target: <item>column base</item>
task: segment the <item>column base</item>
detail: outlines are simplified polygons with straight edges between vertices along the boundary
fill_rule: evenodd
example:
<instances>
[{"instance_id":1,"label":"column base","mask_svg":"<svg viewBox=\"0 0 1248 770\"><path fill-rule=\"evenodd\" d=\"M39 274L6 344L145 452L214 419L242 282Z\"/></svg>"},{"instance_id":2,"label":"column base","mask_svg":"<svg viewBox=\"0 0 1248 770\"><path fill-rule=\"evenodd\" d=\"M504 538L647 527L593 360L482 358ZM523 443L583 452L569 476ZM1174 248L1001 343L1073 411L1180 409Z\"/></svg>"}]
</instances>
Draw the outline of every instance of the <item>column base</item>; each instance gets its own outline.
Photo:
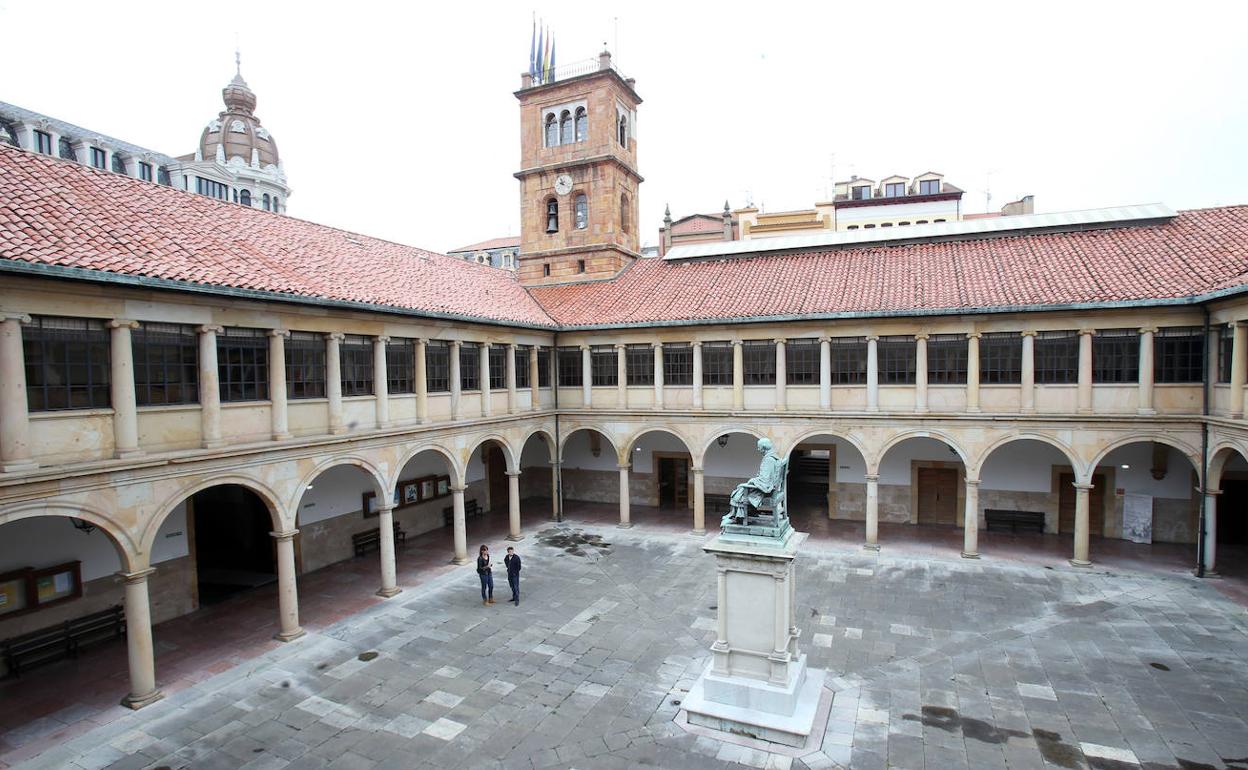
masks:
<instances>
[{"instance_id":1,"label":"column base","mask_svg":"<svg viewBox=\"0 0 1248 770\"><path fill-rule=\"evenodd\" d=\"M1221 574L1214 570L1210 570L1206 569L1204 573L1204 578L1222 578ZM1193 575L1197 574L1197 570L1192 570Z\"/></svg>"},{"instance_id":2,"label":"column base","mask_svg":"<svg viewBox=\"0 0 1248 770\"><path fill-rule=\"evenodd\" d=\"M927 407L915 408L915 413L920 414L928 414L929 410Z\"/></svg>"},{"instance_id":3,"label":"column base","mask_svg":"<svg viewBox=\"0 0 1248 770\"><path fill-rule=\"evenodd\" d=\"M226 440L216 439L214 440L204 441L201 448L210 449L217 449L226 446L227 444Z\"/></svg>"},{"instance_id":4,"label":"column base","mask_svg":"<svg viewBox=\"0 0 1248 770\"><path fill-rule=\"evenodd\" d=\"M306 635L306 630L299 628L291 632L280 632L274 635L274 639L283 642L290 642L298 639Z\"/></svg>"},{"instance_id":5,"label":"column base","mask_svg":"<svg viewBox=\"0 0 1248 770\"><path fill-rule=\"evenodd\" d=\"M633 524L630 522L619 522L616 526L621 529L629 529L633 527Z\"/></svg>"},{"instance_id":6,"label":"column base","mask_svg":"<svg viewBox=\"0 0 1248 770\"><path fill-rule=\"evenodd\" d=\"M979 559L980 557L978 553L962 551L960 556L965 559Z\"/></svg>"},{"instance_id":7,"label":"column base","mask_svg":"<svg viewBox=\"0 0 1248 770\"><path fill-rule=\"evenodd\" d=\"M336 426L330 428L329 433L331 435L341 435L347 433L347 428L344 426Z\"/></svg>"},{"instance_id":8,"label":"column base","mask_svg":"<svg viewBox=\"0 0 1248 770\"><path fill-rule=\"evenodd\" d=\"M135 448L137 449L123 450L117 451L116 456L119 459L127 459L140 457L145 454L144 450Z\"/></svg>"},{"instance_id":9,"label":"column base","mask_svg":"<svg viewBox=\"0 0 1248 770\"><path fill-rule=\"evenodd\" d=\"M1031 415L1036 413L1036 410L1033 408L1024 408L1020 410L1020 414L1027 415Z\"/></svg>"},{"instance_id":10,"label":"column base","mask_svg":"<svg viewBox=\"0 0 1248 770\"><path fill-rule=\"evenodd\" d=\"M137 710L142 708L164 698L164 693L159 689L155 689L149 693L141 696L129 695L125 696L120 702L123 706L133 710Z\"/></svg>"},{"instance_id":11,"label":"column base","mask_svg":"<svg viewBox=\"0 0 1248 770\"><path fill-rule=\"evenodd\" d=\"M1144 416L1152 416L1157 414L1156 410L1152 408L1137 408L1137 415Z\"/></svg>"},{"instance_id":12,"label":"column base","mask_svg":"<svg viewBox=\"0 0 1248 770\"><path fill-rule=\"evenodd\" d=\"M1089 415L1093 413L1093 410L1090 408L1077 408L1077 414L1082 415Z\"/></svg>"},{"instance_id":13,"label":"column base","mask_svg":"<svg viewBox=\"0 0 1248 770\"><path fill-rule=\"evenodd\" d=\"M400 588L396 587L387 589L387 588L379 589L375 594L384 598L389 598L401 593L403 589Z\"/></svg>"},{"instance_id":14,"label":"column base","mask_svg":"<svg viewBox=\"0 0 1248 770\"><path fill-rule=\"evenodd\" d=\"M699 529L695 528L689 532L690 535L696 537L705 537L706 533L706 529Z\"/></svg>"},{"instance_id":15,"label":"column base","mask_svg":"<svg viewBox=\"0 0 1248 770\"><path fill-rule=\"evenodd\" d=\"M35 470L39 467L37 462L32 461L22 461L18 462L13 462L0 465L0 472L7 473L16 473Z\"/></svg>"},{"instance_id":16,"label":"column base","mask_svg":"<svg viewBox=\"0 0 1248 770\"><path fill-rule=\"evenodd\" d=\"M524 540L525 538L524 536L519 534L514 535L510 534L505 537L505 540L512 542L518 542Z\"/></svg>"},{"instance_id":17,"label":"column base","mask_svg":"<svg viewBox=\"0 0 1248 770\"><path fill-rule=\"evenodd\" d=\"M1067 560L1072 567L1081 568L1087 568L1091 567L1091 562L1087 561L1074 559Z\"/></svg>"},{"instance_id":18,"label":"column base","mask_svg":"<svg viewBox=\"0 0 1248 770\"><path fill-rule=\"evenodd\" d=\"M873 407L869 405L866 409L867 412L873 413L877 413L880 411L878 406Z\"/></svg>"},{"instance_id":19,"label":"column base","mask_svg":"<svg viewBox=\"0 0 1248 770\"><path fill-rule=\"evenodd\" d=\"M460 566L470 563L470 560L466 557L456 557L451 560L452 564Z\"/></svg>"},{"instance_id":20,"label":"column base","mask_svg":"<svg viewBox=\"0 0 1248 770\"><path fill-rule=\"evenodd\" d=\"M272 434L272 440L277 441L284 441L289 440L293 438L292 434L288 432L284 432L280 433L276 433Z\"/></svg>"},{"instance_id":21,"label":"column base","mask_svg":"<svg viewBox=\"0 0 1248 770\"><path fill-rule=\"evenodd\" d=\"M969 407L965 410L969 413L979 413L981 412L981 408L979 407Z\"/></svg>"},{"instance_id":22,"label":"column base","mask_svg":"<svg viewBox=\"0 0 1248 770\"><path fill-rule=\"evenodd\" d=\"M864 550L874 551L878 552L880 549L880 545L877 543L866 543L862 546Z\"/></svg>"}]
</instances>

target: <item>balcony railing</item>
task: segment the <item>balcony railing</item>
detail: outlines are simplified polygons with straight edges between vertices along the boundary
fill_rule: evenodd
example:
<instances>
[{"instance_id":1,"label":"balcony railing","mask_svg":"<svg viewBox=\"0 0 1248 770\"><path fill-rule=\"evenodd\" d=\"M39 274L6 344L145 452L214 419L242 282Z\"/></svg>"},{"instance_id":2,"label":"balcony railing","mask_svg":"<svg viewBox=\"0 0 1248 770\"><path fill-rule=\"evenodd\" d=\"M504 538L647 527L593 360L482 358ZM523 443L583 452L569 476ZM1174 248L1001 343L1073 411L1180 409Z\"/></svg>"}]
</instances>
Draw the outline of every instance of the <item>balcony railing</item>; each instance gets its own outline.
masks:
<instances>
[{"instance_id":1,"label":"balcony railing","mask_svg":"<svg viewBox=\"0 0 1248 770\"><path fill-rule=\"evenodd\" d=\"M595 58L582 60L557 67L542 74L531 75L527 72L523 76L523 87L527 88L542 85L547 85L600 71L611 70L615 71L622 79L626 79L622 72L614 65L609 55L605 54Z\"/></svg>"}]
</instances>

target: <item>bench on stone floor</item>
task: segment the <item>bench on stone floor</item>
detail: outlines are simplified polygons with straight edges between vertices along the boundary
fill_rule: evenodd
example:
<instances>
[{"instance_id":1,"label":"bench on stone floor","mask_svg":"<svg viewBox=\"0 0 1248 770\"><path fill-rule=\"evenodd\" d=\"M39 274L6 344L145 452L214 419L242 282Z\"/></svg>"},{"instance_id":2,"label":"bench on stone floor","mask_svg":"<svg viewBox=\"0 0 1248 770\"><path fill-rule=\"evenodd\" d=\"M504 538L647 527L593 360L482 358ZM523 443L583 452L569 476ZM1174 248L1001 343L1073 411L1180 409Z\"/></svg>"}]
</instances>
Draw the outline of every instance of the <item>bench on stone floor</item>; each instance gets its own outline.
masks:
<instances>
[{"instance_id":1,"label":"bench on stone floor","mask_svg":"<svg viewBox=\"0 0 1248 770\"><path fill-rule=\"evenodd\" d=\"M1045 514L1041 512L1020 511L999 509L985 509L986 529L990 532L1008 532L1012 533L1031 532L1043 535L1045 524Z\"/></svg>"},{"instance_id":2,"label":"bench on stone floor","mask_svg":"<svg viewBox=\"0 0 1248 770\"><path fill-rule=\"evenodd\" d=\"M380 545L380 532L377 527L352 535L352 542L355 554L357 557L378 549ZM398 521L393 521L394 539L396 547L405 544L405 531L401 529Z\"/></svg>"},{"instance_id":3,"label":"bench on stone floor","mask_svg":"<svg viewBox=\"0 0 1248 770\"><path fill-rule=\"evenodd\" d=\"M6 639L0 642L0 656L4 661L8 676L19 676L24 669L55 661L67 657L76 657L80 651L98 643L123 637L126 631L123 605L115 605L111 608L66 621L60 624Z\"/></svg>"},{"instance_id":4,"label":"bench on stone floor","mask_svg":"<svg viewBox=\"0 0 1248 770\"><path fill-rule=\"evenodd\" d=\"M465 502L465 520L481 515L483 512L476 499L472 499ZM444 520L444 526L452 526L453 522L453 506L443 508Z\"/></svg>"},{"instance_id":5,"label":"bench on stone floor","mask_svg":"<svg viewBox=\"0 0 1248 770\"><path fill-rule=\"evenodd\" d=\"M724 494L704 494L704 501L705 510L707 514L727 514L730 508L730 495Z\"/></svg>"}]
</instances>

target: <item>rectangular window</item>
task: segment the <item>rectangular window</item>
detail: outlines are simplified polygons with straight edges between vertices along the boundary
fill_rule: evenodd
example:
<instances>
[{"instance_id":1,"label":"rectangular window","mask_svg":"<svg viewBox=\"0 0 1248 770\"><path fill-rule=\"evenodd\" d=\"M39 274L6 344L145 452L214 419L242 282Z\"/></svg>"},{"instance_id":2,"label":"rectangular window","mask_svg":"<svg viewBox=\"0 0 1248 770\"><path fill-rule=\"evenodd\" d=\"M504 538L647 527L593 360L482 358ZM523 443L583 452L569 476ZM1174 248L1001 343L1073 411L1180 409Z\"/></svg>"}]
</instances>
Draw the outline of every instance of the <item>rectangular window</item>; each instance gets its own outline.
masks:
<instances>
[{"instance_id":1,"label":"rectangular window","mask_svg":"<svg viewBox=\"0 0 1248 770\"><path fill-rule=\"evenodd\" d=\"M415 339L394 337L386 343L386 364L387 390L388 394L403 394L415 392Z\"/></svg>"},{"instance_id":2,"label":"rectangular window","mask_svg":"<svg viewBox=\"0 0 1248 770\"><path fill-rule=\"evenodd\" d=\"M863 337L845 337L841 338L832 338L830 342L831 364L831 381L833 385L864 385L867 380L867 340Z\"/></svg>"},{"instance_id":3,"label":"rectangular window","mask_svg":"<svg viewBox=\"0 0 1248 770\"><path fill-rule=\"evenodd\" d=\"M268 365L269 345L267 330L227 327L217 335L219 394L222 402L237 402L269 399L268 383L269 375Z\"/></svg>"},{"instance_id":4,"label":"rectangular window","mask_svg":"<svg viewBox=\"0 0 1248 770\"><path fill-rule=\"evenodd\" d=\"M882 336L877 343L878 373L878 382L883 385L912 384L916 383L916 341L912 336ZM929 339L929 373L931 357L931 343Z\"/></svg>"},{"instance_id":5,"label":"rectangular window","mask_svg":"<svg viewBox=\"0 0 1248 770\"><path fill-rule=\"evenodd\" d=\"M701 348L703 385L716 386L731 386L733 382L733 348L731 342L708 342L703 344Z\"/></svg>"},{"instance_id":6,"label":"rectangular window","mask_svg":"<svg viewBox=\"0 0 1248 770\"><path fill-rule=\"evenodd\" d=\"M579 347L559 347L558 352L558 387L579 387L583 385L582 354Z\"/></svg>"},{"instance_id":7,"label":"rectangular window","mask_svg":"<svg viewBox=\"0 0 1248 770\"><path fill-rule=\"evenodd\" d=\"M459 359L460 373L460 384L461 392L475 391L479 389L480 362L479 364L480 348L476 343L465 343L460 344Z\"/></svg>"},{"instance_id":8,"label":"rectangular window","mask_svg":"<svg viewBox=\"0 0 1248 770\"><path fill-rule=\"evenodd\" d=\"M786 342L786 383L792 385L820 385L820 342L816 339L793 339Z\"/></svg>"},{"instance_id":9,"label":"rectangular window","mask_svg":"<svg viewBox=\"0 0 1248 770\"><path fill-rule=\"evenodd\" d=\"M292 332L285 342L285 360L287 380L287 394L289 399L301 399L324 398L326 394L326 343L322 334L310 332Z\"/></svg>"},{"instance_id":10,"label":"rectangular window","mask_svg":"<svg viewBox=\"0 0 1248 770\"><path fill-rule=\"evenodd\" d=\"M153 169L151 164L144 162L138 162L139 179L150 182L153 181Z\"/></svg>"},{"instance_id":11,"label":"rectangular window","mask_svg":"<svg viewBox=\"0 0 1248 770\"><path fill-rule=\"evenodd\" d=\"M940 192L940 179L921 179L919 182L919 195L935 195Z\"/></svg>"},{"instance_id":12,"label":"rectangular window","mask_svg":"<svg viewBox=\"0 0 1248 770\"><path fill-rule=\"evenodd\" d=\"M613 346L604 345L591 347L591 370L593 386L618 386L618 374L617 351Z\"/></svg>"},{"instance_id":13,"label":"rectangular window","mask_svg":"<svg viewBox=\"0 0 1248 770\"><path fill-rule=\"evenodd\" d=\"M693 373L692 369L693 357L692 345L687 343L669 343L663 345L663 357L664 385L677 386L691 386L693 382Z\"/></svg>"},{"instance_id":14,"label":"rectangular window","mask_svg":"<svg viewBox=\"0 0 1248 770\"><path fill-rule=\"evenodd\" d=\"M1097 331L1093 338L1092 353L1093 383L1138 383L1139 332L1134 329L1109 329Z\"/></svg>"},{"instance_id":15,"label":"rectangular window","mask_svg":"<svg viewBox=\"0 0 1248 770\"><path fill-rule=\"evenodd\" d=\"M654 384L654 364L653 349L650 344L635 344L626 346L626 366L627 386L645 386Z\"/></svg>"},{"instance_id":16,"label":"rectangular window","mask_svg":"<svg viewBox=\"0 0 1248 770\"><path fill-rule=\"evenodd\" d=\"M885 197L900 197L905 195L905 183L897 182L899 183L889 183L885 185Z\"/></svg>"},{"instance_id":17,"label":"rectangular window","mask_svg":"<svg viewBox=\"0 0 1248 770\"><path fill-rule=\"evenodd\" d=\"M980 379L982 384L1021 384L1022 336L1015 332L985 333L980 340Z\"/></svg>"},{"instance_id":18,"label":"rectangular window","mask_svg":"<svg viewBox=\"0 0 1248 770\"><path fill-rule=\"evenodd\" d=\"M863 200L871 198L871 190L870 186L864 186L857 186L852 188L852 199L857 200Z\"/></svg>"},{"instance_id":19,"label":"rectangular window","mask_svg":"<svg viewBox=\"0 0 1248 770\"><path fill-rule=\"evenodd\" d=\"M549 388L551 385L551 373L552 369L551 358L551 349L548 347L539 347L538 354L538 384L539 388Z\"/></svg>"},{"instance_id":20,"label":"rectangular window","mask_svg":"<svg viewBox=\"0 0 1248 770\"><path fill-rule=\"evenodd\" d=\"M141 406L197 403L198 399L197 375L198 371L198 340L194 328L188 325L145 322L132 332L132 350L134 373L136 404Z\"/></svg>"},{"instance_id":21,"label":"rectangular window","mask_svg":"<svg viewBox=\"0 0 1248 770\"><path fill-rule=\"evenodd\" d=\"M106 152L101 149L92 147L90 150L90 164L94 167L100 169L106 168Z\"/></svg>"},{"instance_id":22,"label":"rectangular window","mask_svg":"<svg viewBox=\"0 0 1248 770\"><path fill-rule=\"evenodd\" d=\"M490 345L488 351L489 359L488 363L490 380L489 387L493 390L506 390L506 365L507 347L503 345Z\"/></svg>"},{"instance_id":23,"label":"rectangular window","mask_svg":"<svg viewBox=\"0 0 1248 770\"><path fill-rule=\"evenodd\" d=\"M109 407L110 403L110 333L102 321L78 318L35 316L30 324L21 329L26 374L28 407L30 411L44 411Z\"/></svg>"},{"instance_id":24,"label":"rectangular window","mask_svg":"<svg viewBox=\"0 0 1248 770\"><path fill-rule=\"evenodd\" d=\"M369 337L358 335L346 335L339 345L342 396L360 396L373 394L374 366L373 340Z\"/></svg>"},{"instance_id":25,"label":"rectangular window","mask_svg":"<svg viewBox=\"0 0 1248 770\"><path fill-rule=\"evenodd\" d=\"M775 343L768 340L752 340L743 342L743 353L744 385L774 385L776 380L776 352Z\"/></svg>"},{"instance_id":26,"label":"rectangular window","mask_svg":"<svg viewBox=\"0 0 1248 770\"><path fill-rule=\"evenodd\" d=\"M228 201L230 198L230 191L228 186L217 181L196 176L196 192L202 195Z\"/></svg>"},{"instance_id":27,"label":"rectangular window","mask_svg":"<svg viewBox=\"0 0 1248 770\"><path fill-rule=\"evenodd\" d=\"M51 135L43 131L35 130L34 132L36 143L36 148L39 153L49 155L53 155L52 140Z\"/></svg>"},{"instance_id":28,"label":"rectangular window","mask_svg":"<svg viewBox=\"0 0 1248 770\"><path fill-rule=\"evenodd\" d=\"M968 338L963 334L942 334L940 335L931 335L927 343L927 370L929 384L937 385L954 384L966 384L967 378Z\"/></svg>"},{"instance_id":29,"label":"rectangular window","mask_svg":"<svg viewBox=\"0 0 1248 770\"><path fill-rule=\"evenodd\" d=\"M450 390L449 374L450 362L450 345L444 341L429 341L426 346L426 392L431 393L444 393Z\"/></svg>"},{"instance_id":30,"label":"rectangular window","mask_svg":"<svg viewBox=\"0 0 1248 770\"><path fill-rule=\"evenodd\" d=\"M516 385L518 389L527 389L531 387L529 364L530 348L527 346L517 346L515 351L514 362L516 377Z\"/></svg>"},{"instance_id":31,"label":"rectangular window","mask_svg":"<svg viewBox=\"0 0 1248 770\"><path fill-rule=\"evenodd\" d=\"M1234 331L1234 323L1222 326L1219 336L1217 355L1218 355L1218 383L1229 383L1231 379Z\"/></svg>"},{"instance_id":32,"label":"rectangular window","mask_svg":"<svg viewBox=\"0 0 1248 770\"><path fill-rule=\"evenodd\" d=\"M1075 384L1078 380L1079 337L1075 331L1042 331L1037 334L1033 348L1035 380L1036 384Z\"/></svg>"},{"instance_id":33,"label":"rectangular window","mask_svg":"<svg viewBox=\"0 0 1248 770\"><path fill-rule=\"evenodd\" d=\"M1154 334L1154 379L1156 383L1203 383L1202 373L1204 358L1205 336L1202 327L1174 327L1161 329Z\"/></svg>"}]
</instances>

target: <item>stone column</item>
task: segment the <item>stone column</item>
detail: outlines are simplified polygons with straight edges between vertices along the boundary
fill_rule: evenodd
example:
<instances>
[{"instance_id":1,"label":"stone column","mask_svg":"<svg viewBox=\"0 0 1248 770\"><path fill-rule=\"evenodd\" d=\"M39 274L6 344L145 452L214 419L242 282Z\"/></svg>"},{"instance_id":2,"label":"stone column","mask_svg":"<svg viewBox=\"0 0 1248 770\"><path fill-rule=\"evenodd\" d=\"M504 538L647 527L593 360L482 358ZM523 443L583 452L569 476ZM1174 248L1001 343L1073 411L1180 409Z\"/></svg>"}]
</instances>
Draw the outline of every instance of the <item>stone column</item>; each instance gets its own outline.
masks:
<instances>
[{"instance_id":1,"label":"stone column","mask_svg":"<svg viewBox=\"0 0 1248 770\"><path fill-rule=\"evenodd\" d=\"M449 364L450 395L452 419L457 421L462 419L462 396L460 364L460 352L461 342L457 340L451 340L448 346Z\"/></svg>"},{"instance_id":2,"label":"stone column","mask_svg":"<svg viewBox=\"0 0 1248 770\"><path fill-rule=\"evenodd\" d=\"M143 454L138 445L137 414L132 349L131 330L139 326L136 321L117 319L109 322L111 355L110 392L113 411L115 452L117 457L130 457Z\"/></svg>"},{"instance_id":3,"label":"stone column","mask_svg":"<svg viewBox=\"0 0 1248 770\"><path fill-rule=\"evenodd\" d=\"M743 341L739 339L732 340L733 348L733 410L738 411L744 410L744 374Z\"/></svg>"},{"instance_id":4,"label":"stone column","mask_svg":"<svg viewBox=\"0 0 1248 770\"><path fill-rule=\"evenodd\" d=\"M5 473L32 469L38 466L32 459L28 405L21 326L31 322L30 316L16 313L0 313L0 471Z\"/></svg>"},{"instance_id":5,"label":"stone column","mask_svg":"<svg viewBox=\"0 0 1248 770\"><path fill-rule=\"evenodd\" d=\"M775 363L775 403L774 407L776 411L785 411L787 406L787 372L785 339L777 338L772 341L776 344Z\"/></svg>"},{"instance_id":6,"label":"stone column","mask_svg":"<svg viewBox=\"0 0 1248 770\"><path fill-rule=\"evenodd\" d=\"M868 346L867 355L867 411L874 412L879 411L879 390L878 355L877 344L879 337L871 334L867 339Z\"/></svg>"},{"instance_id":7,"label":"stone column","mask_svg":"<svg viewBox=\"0 0 1248 770\"><path fill-rule=\"evenodd\" d=\"M1221 494L1220 490L1205 489L1205 538L1203 552L1203 562L1206 577L1217 576L1216 570L1217 524L1217 496Z\"/></svg>"},{"instance_id":8,"label":"stone column","mask_svg":"<svg viewBox=\"0 0 1248 770\"><path fill-rule=\"evenodd\" d=\"M627 377L627 369L626 346L623 344L616 344L615 348L617 360L617 407L621 409L627 408L628 404Z\"/></svg>"},{"instance_id":9,"label":"stone column","mask_svg":"<svg viewBox=\"0 0 1248 770\"><path fill-rule=\"evenodd\" d=\"M581 345L582 363L582 388L583 408L587 409L592 407L592 352L589 344Z\"/></svg>"},{"instance_id":10,"label":"stone column","mask_svg":"<svg viewBox=\"0 0 1248 770\"><path fill-rule=\"evenodd\" d=\"M288 426L288 409L285 358L285 341L290 335L289 331L278 329L269 330L269 359L268 363L269 383L269 395L271 402L271 426L272 438L279 441L291 438Z\"/></svg>"},{"instance_id":11,"label":"stone column","mask_svg":"<svg viewBox=\"0 0 1248 770\"><path fill-rule=\"evenodd\" d=\"M866 508L865 517L866 541L863 547L868 550L879 550L878 539L878 474L866 474L865 478L866 484Z\"/></svg>"},{"instance_id":12,"label":"stone column","mask_svg":"<svg viewBox=\"0 0 1248 770\"><path fill-rule=\"evenodd\" d=\"M451 486L453 501L453 538L454 556L451 562L458 565L468 564L469 560L467 552L464 491L466 486L457 484Z\"/></svg>"},{"instance_id":13,"label":"stone column","mask_svg":"<svg viewBox=\"0 0 1248 770\"><path fill-rule=\"evenodd\" d=\"M425 339L415 339L415 346L414 387L416 399L416 414L417 422L421 424L428 422L428 393L427 370L427 343Z\"/></svg>"},{"instance_id":14,"label":"stone column","mask_svg":"<svg viewBox=\"0 0 1248 770\"><path fill-rule=\"evenodd\" d=\"M389 406L387 351L387 344L390 340L389 336L381 335L374 338L373 350L374 354L374 371L373 376L374 384L376 428L384 429L390 426Z\"/></svg>"},{"instance_id":15,"label":"stone column","mask_svg":"<svg viewBox=\"0 0 1248 770\"><path fill-rule=\"evenodd\" d=\"M630 499L629 468L628 464L618 464L619 476L619 515L620 519L618 527L623 528L629 528L632 526L630 516Z\"/></svg>"},{"instance_id":16,"label":"stone column","mask_svg":"<svg viewBox=\"0 0 1248 770\"><path fill-rule=\"evenodd\" d=\"M488 343L483 342L478 347L478 374L481 409L481 416L486 417L490 416L492 411L489 356L491 347Z\"/></svg>"},{"instance_id":17,"label":"stone column","mask_svg":"<svg viewBox=\"0 0 1248 770\"><path fill-rule=\"evenodd\" d=\"M820 345L820 409L828 412L831 408L831 362L830 337L822 335L819 339Z\"/></svg>"},{"instance_id":18,"label":"stone column","mask_svg":"<svg viewBox=\"0 0 1248 770\"><path fill-rule=\"evenodd\" d=\"M727 569L720 566L717 571L717 640L712 644L713 660L713 670L717 675L728 676L730 672L728 664L729 652L727 625L728 612L724 611L727 607Z\"/></svg>"},{"instance_id":19,"label":"stone column","mask_svg":"<svg viewBox=\"0 0 1248 770\"><path fill-rule=\"evenodd\" d=\"M693 379L692 386L692 405L695 410L699 410L703 408L703 375L702 352L702 341L694 341L692 344L692 364L693 370L692 375Z\"/></svg>"},{"instance_id":20,"label":"stone column","mask_svg":"<svg viewBox=\"0 0 1248 770\"><path fill-rule=\"evenodd\" d=\"M704 471L702 467L695 467L691 469L693 474L694 508L694 523L693 534L699 536L706 535L705 520Z\"/></svg>"},{"instance_id":21,"label":"stone column","mask_svg":"<svg viewBox=\"0 0 1248 770\"><path fill-rule=\"evenodd\" d=\"M345 335L339 332L334 332L326 335L326 390L328 403L329 425L329 433L335 435L344 433L346 429L343 418L340 345Z\"/></svg>"},{"instance_id":22,"label":"stone column","mask_svg":"<svg viewBox=\"0 0 1248 770\"><path fill-rule=\"evenodd\" d=\"M1141 415L1152 415L1156 413L1153 407L1154 386L1154 337L1157 327L1144 327L1139 329L1140 333L1138 363L1139 367L1138 376L1138 402L1137 413Z\"/></svg>"},{"instance_id":23,"label":"stone column","mask_svg":"<svg viewBox=\"0 0 1248 770\"><path fill-rule=\"evenodd\" d=\"M1073 485L1076 490L1075 519L1074 548L1073 557L1070 561L1072 566L1081 567L1090 566L1089 555L1089 544L1090 526L1089 517L1090 495L1093 485L1075 482Z\"/></svg>"},{"instance_id":24,"label":"stone column","mask_svg":"<svg viewBox=\"0 0 1248 770\"><path fill-rule=\"evenodd\" d=\"M216 448L224 445L221 430L221 407L217 347L217 334L223 331L223 327L215 325L204 325L197 327L199 352L198 371L198 386L201 409L201 422L202 444L205 448Z\"/></svg>"},{"instance_id":25,"label":"stone column","mask_svg":"<svg viewBox=\"0 0 1248 770\"><path fill-rule=\"evenodd\" d=\"M507 471L508 483L509 534L505 538L510 541L518 541L523 539L521 532L521 514L519 480L521 471Z\"/></svg>"},{"instance_id":26,"label":"stone column","mask_svg":"<svg viewBox=\"0 0 1248 770\"><path fill-rule=\"evenodd\" d=\"M517 350L517 344L511 343L506 346L505 377L505 383L507 390L507 405L509 414L514 414L519 411L515 361Z\"/></svg>"},{"instance_id":27,"label":"stone column","mask_svg":"<svg viewBox=\"0 0 1248 770\"><path fill-rule=\"evenodd\" d=\"M306 634L299 624L298 604L293 539L299 530L294 529L284 532L271 532L276 541L276 556L278 575L278 588L280 623L280 632L274 636L280 641L289 642Z\"/></svg>"},{"instance_id":28,"label":"stone column","mask_svg":"<svg viewBox=\"0 0 1248 770\"><path fill-rule=\"evenodd\" d=\"M376 595L388 598L395 595L401 591L397 586L397 570L395 550L393 514L393 500L377 497L379 544L382 584Z\"/></svg>"},{"instance_id":29,"label":"stone column","mask_svg":"<svg viewBox=\"0 0 1248 770\"><path fill-rule=\"evenodd\" d=\"M1090 414L1092 410L1092 337L1095 333L1095 329L1080 329L1079 334L1079 364L1077 386L1077 411L1081 414Z\"/></svg>"},{"instance_id":30,"label":"stone column","mask_svg":"<svg viewBox=\"0 0 1248 770\"><path fill-rule=\"evenodd\" d=\"M552 470L551 479L551 494L552 506L550 518L551 521L558 521L560 510L560 484L561 464L556 462L551 465Z\"/></svg>"},{"instance_id":31,"label":"stone column","mask_svg":"<svg viewBox=\"0 0 1248 770\"><path fill-rule=\"evenodd\" d=\"M130 691L120 703L125 706L136 710L163 698L164 694L156 687L153 640L152 635L148 578L156 570L149 567L133 572L120 572L116 574L124 580L124 609L126 628Z\"/></svg>"},{"instance_id":32,"label":"stone column","mask_svg":"<svg viewBox=\"0 0 1248 770\"><path fill-rule=\"evenodd\" d=\"M529 350L529 376L531 400L531 411L537 411L541 409L540 396L540 390L539 345L532 345Z\"/></svg>"},{"instance_id":33,"label":"stone column","mask_svg":"<svg viewBox=\"0 0 1248 770\"><path fill-rule=\"evenodd\" d=\"M1248 322L1238 321L1233 323L1232 351L1230 381L1230 417L1241 418L1244 414L1244 390L1246 375L1248 371Z\"/></svg>"},{"instance_id":34,"label":"stone column","mask_svg":"<svg viewBox=\"0 0 1248 770\"><path fill-rule=\"evenodd\" d=\"M979 514L978 495L980 480L967 478L965 482L964 538L964 546L961 554L963 558L974 559L980 558L977 551Z\"/></svg>"},{"instance_id":35,"label":"stone column","mask_svg":"<svg viewBox=\"0 0 1248 770\"><path fill-rule=\"evenodd\" d=\"M980 367L979 344L981 333L977 332L972 332L967 334L968 340L967 381L966 400L968 412L977 413L981 411L980 402Z\"/></svg>"},{"instance_id":36,"label":"stone column","mask_svg":"<svg viewBox=\"0 0 1248 770\"><path fill-rule=\"evenodd\" d=\"M662 343L656 342L652 344L653 354L654 378L654 408L660 410L664 408L664 390L663 347Z\"/></svg>"},{"instance_id":37,"label":"stone column","mask_svg":"<svg viewBox=\"0 0 1248 770\"><path fill-rule=\"evenodd\" d=\"M1035 413L1035 379L1034 356L1034 343L1037 331L1025 329L1022 333L1021 370L1020 403L1020 411L1024 414L1030 414Z\"/></svg>"},{"instance_id":38,"label":"stone column","mask_svg":"<svg viewBox=\"0 0 1248 770\"><path fill-rule=\"evenodd\" d=\"M928 395L928 367L927 342L930 334L924 333L915 334L916 344L916 361L915 412L924 413L929 412Z\"/></svg>"}]
</instances>

